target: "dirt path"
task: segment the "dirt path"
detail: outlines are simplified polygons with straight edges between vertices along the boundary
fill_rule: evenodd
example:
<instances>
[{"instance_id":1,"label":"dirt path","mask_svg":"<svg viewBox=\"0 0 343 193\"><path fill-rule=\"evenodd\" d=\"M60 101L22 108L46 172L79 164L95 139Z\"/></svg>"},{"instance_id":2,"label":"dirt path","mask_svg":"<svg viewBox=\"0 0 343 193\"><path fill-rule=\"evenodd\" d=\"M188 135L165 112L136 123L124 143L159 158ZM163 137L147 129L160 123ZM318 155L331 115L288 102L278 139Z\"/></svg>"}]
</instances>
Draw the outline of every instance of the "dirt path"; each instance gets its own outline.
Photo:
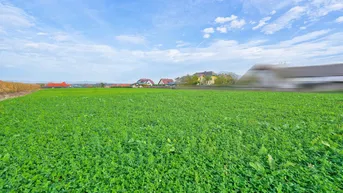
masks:
<instances>
[{"instance_id":1,"label":"dirt path","mask_svg":"<svg viewBox=\"0 0 343 193\"><path fill-rule=\"evenodd\" d=\"M12 98L20 97L31 93L35 91L25 91L25 92L9 93L0 93L0 101L1 101Z\"/></svg>"}]
</instances>

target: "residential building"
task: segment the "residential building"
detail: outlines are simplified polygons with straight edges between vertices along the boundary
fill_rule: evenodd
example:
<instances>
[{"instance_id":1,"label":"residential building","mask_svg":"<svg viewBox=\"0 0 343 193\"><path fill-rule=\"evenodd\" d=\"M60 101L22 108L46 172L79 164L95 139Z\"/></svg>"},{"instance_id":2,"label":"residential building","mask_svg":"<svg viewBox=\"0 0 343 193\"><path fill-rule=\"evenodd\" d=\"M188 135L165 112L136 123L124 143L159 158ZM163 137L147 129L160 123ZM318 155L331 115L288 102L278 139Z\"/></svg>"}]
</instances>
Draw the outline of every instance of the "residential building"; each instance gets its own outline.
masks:
<instances>
[{"instance_id":1,"label":"residential building","mask_svg":"<svg viewBox=\"0 0 343 193\"><path fill-rule=\"evenodd\" d=\"M154 85L154 83L151 79L141 78L143 79L139 79L136 83L138 85L146 85L150 86Z\"/></svg>"},{"instance_id":2,"label":"residential building","mask_svg":"<svg viewBox=\"0 0 343 193\"><path fill-rule=\"evenodd\" d=\"M256 65L249 69L246 74L239 79L238 84L244 85L248 85L252 87L261 88L270 88L293 89L299 89L310 88L314 90L318 88L341 88L340 84L343 84L343 64L316 65L310 66L282 67L284 66L271 65L265 64L267 65ZM329 86L330 83L334 84L334 86Z\"/></svg>"},{"instance_id":3,"label":"residential building","mask_svg":"<svg viewBox=\"0 0 343 193\"><path fill-rule=\"evenodd\" d=\"M198 77L199 84L204 85L213 85L215 83L216 77L217 79L216 73L215 73L212 71L206 71L202 72L198 72L193 75L199 76Z\"/></svg>"},{"instance_id":4,"label":"residential building","mask_svg":"<svg viewBox=\"0 0 343 193\"><path fill-rule=\"evenodd\" d=\"M173 83L175 81L172 79L160 79L159 83L157 84L160 85L168 85Z\"/></svg>"}]
</instances>

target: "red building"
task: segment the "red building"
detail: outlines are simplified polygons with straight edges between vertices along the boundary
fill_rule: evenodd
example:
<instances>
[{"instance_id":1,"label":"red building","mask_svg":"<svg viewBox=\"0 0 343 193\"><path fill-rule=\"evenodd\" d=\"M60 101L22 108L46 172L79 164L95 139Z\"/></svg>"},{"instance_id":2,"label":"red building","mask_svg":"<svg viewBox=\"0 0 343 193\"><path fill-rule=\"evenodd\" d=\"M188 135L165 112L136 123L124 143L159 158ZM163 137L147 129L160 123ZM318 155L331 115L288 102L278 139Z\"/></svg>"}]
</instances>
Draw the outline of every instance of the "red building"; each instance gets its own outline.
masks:
<instances>
[{"instance_id":1,"label":"red building","mask_svg":"<svg viewBox=\"0 0 343 193\"><path fill-rule=\"evenodd\" d=\"M162 80L161 78L158 84L161 85L167 85L172 83L175 81L172 79L166 79L162 78Z\"/></svg>"},{"instance_id":2,"label":"red building","mask_svg":"<svg viewBox=\"0 0 343 193\"><path fill-rule=\"evenodd\" d=\"M45 86L47 87L52 88L66 88L70 87L70 84L65 83L67 82L64 82L60 83L49 83Z\"/></svg>"}]
</instances>

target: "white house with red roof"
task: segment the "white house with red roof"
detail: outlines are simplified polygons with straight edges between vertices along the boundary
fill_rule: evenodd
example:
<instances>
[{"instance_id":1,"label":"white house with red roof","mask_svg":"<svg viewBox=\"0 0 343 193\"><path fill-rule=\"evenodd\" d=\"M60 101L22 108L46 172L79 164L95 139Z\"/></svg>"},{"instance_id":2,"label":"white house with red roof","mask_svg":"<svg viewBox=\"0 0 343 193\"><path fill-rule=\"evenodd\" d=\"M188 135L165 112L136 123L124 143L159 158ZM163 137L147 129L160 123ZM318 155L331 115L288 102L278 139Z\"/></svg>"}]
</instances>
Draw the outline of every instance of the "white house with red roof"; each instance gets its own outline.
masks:
<instances>
[{"instance_id":1,"label":"white house with red roof","mask_svg":"<svg viewBox=\"0 0 343 193\"><path fill-rule=\"evenodd\" d=\"M164 78L160 79L160 80L158 84L159 85L167 85L172 83L175 81L173 79L169 79Z\"/></svg>"},{"instance_id":2,"label":"white house with red roof","mask_svg":"<svg viewBox=\"0 0 343 193\"><path fill-rule=\"evenodd\" d=\"M141 85L147 85L151 86L154 85L154 81L150 80L152 79L141 78L143 79L139 79L136 83L136 84Z\"/></svg>"}]
</instances>

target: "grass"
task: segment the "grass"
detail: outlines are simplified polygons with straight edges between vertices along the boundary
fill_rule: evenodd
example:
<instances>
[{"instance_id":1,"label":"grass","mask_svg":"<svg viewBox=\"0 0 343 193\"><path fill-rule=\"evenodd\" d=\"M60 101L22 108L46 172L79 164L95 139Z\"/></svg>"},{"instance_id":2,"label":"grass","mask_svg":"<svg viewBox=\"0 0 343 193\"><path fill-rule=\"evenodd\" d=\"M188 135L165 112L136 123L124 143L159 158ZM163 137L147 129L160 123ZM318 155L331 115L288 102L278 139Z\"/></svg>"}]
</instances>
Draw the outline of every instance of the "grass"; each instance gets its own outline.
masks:
<instances>
[{"instance_id":1,"label":"grass","mask_svg":"<svg viewBox=\"0 0 343 193\"><path fill-rule=\"evenodd\" d=\"M7 100L0 103L0 192L110 192L283 192L342 192L343 176L343 94L285 93L262 92L147 89L52 89L39 91L25 97Z\"/></svg>"}]
</instances>

